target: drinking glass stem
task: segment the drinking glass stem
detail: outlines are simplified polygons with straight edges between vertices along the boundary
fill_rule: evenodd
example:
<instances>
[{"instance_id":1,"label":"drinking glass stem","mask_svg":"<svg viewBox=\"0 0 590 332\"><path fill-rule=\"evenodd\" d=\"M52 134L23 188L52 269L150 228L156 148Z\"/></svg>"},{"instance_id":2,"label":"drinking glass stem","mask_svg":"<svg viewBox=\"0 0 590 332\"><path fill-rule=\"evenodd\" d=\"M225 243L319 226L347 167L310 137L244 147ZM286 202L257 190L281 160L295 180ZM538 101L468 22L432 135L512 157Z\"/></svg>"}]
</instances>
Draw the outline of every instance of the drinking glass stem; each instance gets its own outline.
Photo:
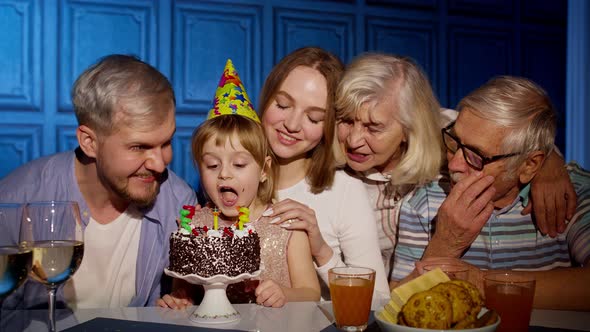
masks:
<instances>
[{"instance_id":1,"label":"drinking glass stem","mask_svg":"<svg viewBox=\"0 0 590 332\"><path fill-rule=\"evenodd\" d=\"M49 331L52 332L56 332L55 311L55 299L56 287L48 287L49 305L49 312L48 310L49 318Z\"/></svg>"},{"instance_id":2,"label":"drinking glass stem","mask_svg":"<svg viewBox=\"0 0 590 332\"><path fill-rule=\"evenodd\" d=\"M4 331L5 330L2 324L3 323L2 318L2 309L4 298L0 298L0 331Z\"/></svg>"}]
</instances>

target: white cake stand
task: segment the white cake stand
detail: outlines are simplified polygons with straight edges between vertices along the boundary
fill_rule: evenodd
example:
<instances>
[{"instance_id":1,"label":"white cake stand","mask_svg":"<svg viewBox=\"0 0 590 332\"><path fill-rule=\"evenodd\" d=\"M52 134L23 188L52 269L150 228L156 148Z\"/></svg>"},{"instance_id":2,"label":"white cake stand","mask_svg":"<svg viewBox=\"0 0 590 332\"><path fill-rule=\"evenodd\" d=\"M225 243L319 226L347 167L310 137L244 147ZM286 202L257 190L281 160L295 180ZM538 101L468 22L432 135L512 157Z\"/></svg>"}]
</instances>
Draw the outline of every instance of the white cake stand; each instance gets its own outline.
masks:
<instances>
[{"instance_id":1,"label":"white cake stand","mask_svg":"<svg viewBox=\"0 0 590 332\"><path fill-rule=\"evenodd\" d=\"M197 323L216 324L229 323L240 319L240 314L232 305L227 297L226 290L228 284L233 284L248 279L258 277L262 271L262 267L251 274L247 273L232 277L225 275L217 275L205 278L195 274L185 275L166 269L163 271L169 276L181 279L192 284L203 285L205 292L202 302L189 318L192 321Z\"/></svg>"}]
</instances>

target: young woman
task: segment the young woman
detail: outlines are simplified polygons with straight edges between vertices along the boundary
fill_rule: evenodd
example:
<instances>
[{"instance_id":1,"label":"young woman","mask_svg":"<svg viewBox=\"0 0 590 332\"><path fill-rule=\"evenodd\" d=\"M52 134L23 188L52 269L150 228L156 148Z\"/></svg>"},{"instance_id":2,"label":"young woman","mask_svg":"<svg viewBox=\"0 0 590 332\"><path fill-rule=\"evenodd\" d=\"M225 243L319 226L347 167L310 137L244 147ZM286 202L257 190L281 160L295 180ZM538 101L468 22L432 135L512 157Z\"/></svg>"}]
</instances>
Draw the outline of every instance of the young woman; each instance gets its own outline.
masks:
<instances>
[{"instance_id":1,"label":"young woman","mask_svg":"<svg viewBox=\"0 0 590 332\"><path fill-rule=\"evenodd\" d=\"M277 158L279 166L278 194L279 200L266 214L286 229L299 229L307 232L317 272L323 281L322 296L328 299L327 273L330 268L347 264L367 267L377 270L374 297L376 301L389 299L389 289L378 245L376 224L366 191L362 182L335 167L335 128L336 122L334 104L336 88L343 71L343 65L339 59L321 48L307 47L297 50L283 58L273 69L266 80L259 99L262 124L272 149Z\"/></svg>"}]
</instances>

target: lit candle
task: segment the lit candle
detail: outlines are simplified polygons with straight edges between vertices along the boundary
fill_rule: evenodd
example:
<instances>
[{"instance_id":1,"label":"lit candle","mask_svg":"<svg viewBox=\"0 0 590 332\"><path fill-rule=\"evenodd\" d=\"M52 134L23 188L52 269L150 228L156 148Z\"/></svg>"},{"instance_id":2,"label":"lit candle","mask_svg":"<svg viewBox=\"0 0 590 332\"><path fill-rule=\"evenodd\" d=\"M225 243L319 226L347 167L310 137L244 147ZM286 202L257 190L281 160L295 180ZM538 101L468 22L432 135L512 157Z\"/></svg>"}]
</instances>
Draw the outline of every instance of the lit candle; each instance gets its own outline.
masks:
<instances>
[{"instance_id":1,"label":"lit candle","mask_svg":"<svg viewBox=\"0 0 590 332\"><path fill-rule=\"evenodd\" d=\"M238 222L238 229L240 230L244 229L243 228L244 223L248 223L249 221L249 209L246 207L239 207L238 209L239 213Z\"/></svg>"},{"instance_id":2,"label":"lit candle","mask_svg":"<svg viewBox=\"0 0 590 332\"><path fill-rule=\"evenodd\" d=\"M216 207L214 208L213 209L213 229L216 230L218 229L218 219L219 211Z\"/></svg>"},{"instance_id":3,"label":"lit candle","mask_svg":"<svg viewBox=\"0 0 590 332\"><path fill-rule=\"evenodd\" d=\"M184 205L182 209L180 211L180 226L190 232L192 231L192 227L190 225L192 218L194 214L194 206L192 206Z\"/></svg>"}]
</instances>

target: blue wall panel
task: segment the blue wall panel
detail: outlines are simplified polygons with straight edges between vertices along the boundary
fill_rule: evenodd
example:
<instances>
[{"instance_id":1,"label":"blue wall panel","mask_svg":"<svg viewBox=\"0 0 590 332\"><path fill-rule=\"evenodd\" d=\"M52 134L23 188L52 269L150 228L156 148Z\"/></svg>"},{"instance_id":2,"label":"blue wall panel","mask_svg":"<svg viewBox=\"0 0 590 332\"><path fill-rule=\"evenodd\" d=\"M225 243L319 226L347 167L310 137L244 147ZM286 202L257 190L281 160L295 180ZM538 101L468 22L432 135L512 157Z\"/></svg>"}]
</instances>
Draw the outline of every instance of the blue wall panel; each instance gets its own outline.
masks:
<instances>
[{"instance_id":1,"label":"blue wall panel","mask_svg":"<svg viewBox=\"0 0 590 332\"><path fill-rule=\"evenodd\" d=\"M566 95L567 107L566 158L578 161L583 166L590 170L590 130L590 89L590 53L590 3L585 0L569 0L568 5L568 20L567 27L568 31L567 42L567 90Z\"/></svg>"},{"instance_id":2,"label":"blue wall panel","mask_svg":"<svg viewBox=\"0 0 590 332\"><path fill-rule=\"evenodd\" d=\"M367 18L366 39L366 46L369 51L373 51L377 50L381 52L404 55L413 58L424 70L431 80L434 90L438 91L437 83L438 73L438 54L439 50L438 43L437 23L430 21L424 21L397 19L394 20L371 16Z\"/></svg>"},{"instance_id":3,"label":"blue wall panel","mask_svg":"<svg viewBox=\"0 0 590 332\"><path fill-rule=\"evenodd\" d=\"M188 182L192 187L197 188L199 183L198 171L197 171L192 157L191 148L191 139L193 131L199 125L197 124L184 126L182 123L183 126L178 128L175 137L175 141L173 147L174 151L173 164L173 169L177 170L176 173ZM204 120L204 117L199 120Z\"/></svg>"},{"instance_id":4,"label":"blue wall panel","mask_svg":"<svg viewBox=\"0 0 590 332\"><path fill-rule=\"evenodd\" d=\"M566 42L562 37L565 32L553 29L547 29L531 26L522 31L521 41L523 46L522 58L521 59L522 76L530 78L539 84L548 92L559 115L558 124L558 131L556 139L557 145L561 147L565 146L565 99L566 87L564 83L566 79L566 74L563 69L566 59Z\"/></svg>"},{"instance_id":5,"label":"blue wall panel","mask_svg":"<svg viewBox=\"0 0 590 332\"><path fill-rule=\"evenodd\" d=\"M449 50L449 88L450 104L445 106L454 108L460 99L495 75L514 74L511 54L515 52L512 34L508 31L482 29L475 26L453 26L449 32L450 45Z\"/></svg>"},{"instance_id":6,"label":"blue wall panel","mask_svg":"<svg viewBox=\"0 0 590 332\"><path fill-rule=\"evenodd\" d=\"M86 1L62 1L62 7L61 18L60 59L69 59L69 61L58 61L60 83L59 100L60 110L71 110L70 91L75 80L85 69L99 58L112 53L130 54L135 55L148 62L155 64L156 29L155 20L155 2L151 1L116 2Z\"/></svg>"},{"instance_id":7,"label":"blue wall panel","mask_svg":"<svg viewBox=\"0 0 590 332\"><path fill-rule=\"evenodd\" d=\"M436 0L367 0L367 4L372 5L386 6L395 7L405 7L428 8L432 9L436 8L438 1ZM446 0L439 0L444 1Z\"/></svg>"},{"instance_id":8,"label":"blue wall panel","mask_svg":"<svg viewBox=\"0 0 590 332\"><path fill-rule=\"evenodd\" d=\"M179 113L197 113L203 115L207 113L210 108L218 82L227 59L231 59L235 66L253 103L255 103L256 95L251 93L259 90L261 85L260 74L262 66L260 54L261 42L261 8L257 6L204 5L199 3L184 3L176 5L174 12L175 22L174 36L173 83L176 89L177 107Z\"/></svg>"},{"instance_id":9,"label":"blue wall panel","mask_svg":"<svg viewBox=\"0 0 590 332\"><path fill-rule=\"evenodd\" d=\"M505 18L514 15L514 11L517 6L517 2L512 0L448 0L449 12L453 14L470 16L471 15Z\"/></svg>"},{"instance_id":10,"label":"blue wall panel","mask_svg":"<svg viewBox=\"0 0 590 332\"><path fill-rule=\"evenodd\" d=\"M334 13L327 16L325 12L293 9L281 8L275 10L275 35L277 46L274 59L275 63L287 54L300 47L313 45L322 47L338 56L345 62L351 59L353 53L354 41L353 29L354 25L354 15L349 15Z\"/></svg>"},{"instance_id":11,"label":"blue wall panel","mask_svg":"<svg viewBox=\"0 0 590 332\"><path fill-rule=\"evenodd\" d=\"M333 52L346 63L363 51L378 51L411 56L425 69L443 106L454 107L460 98L496 74L514 74L533 78L547 89L559 109L565 108L565 42L566 2L547 0L323 0L48 0L0 0L0 143L0 178L17 166L40 156L71 149L77 145L75 134L76 124L69 93L77 76L99 58L111 53L133 54L157 67L171 80L177 96L177 133L173 141L174 155L171 167L194 187L199 179L190 154L190 138L194 129L206 117L226 59L232 59L254 104L268 72L283 56L301 46L316 45ZM565 127L559 129L558 143L562 146Z\"/></svg>"},{"instance_id":12,"label":"blue wall panel","mask_svg":"<svg viewBox=\"0 0 590 332\"><path fill-rule=\"evenodd\" d=\"M11 123L0 124L0 154L1 158L0 167L0 179L20 165L37 158L41 156L41 146L42 128L38 125L31 125Z\"/></svg>"},{"instance_id":13,"label":"blue wall panel","mask_svg":"<svg viewBox=\"0 0 590 332\"><path fill-rule=\"evenodd\" d=\"M40 91L35 85L39 82L40 68L38 53L39 49L35 43L38 39L40 26L38 16L34 14L38 7L38 2L32 1L14 1L0 2L0 30L2 34L0 40L0 107L5 108L31 110L39 110Z\"/></svg>"},{"instance_id":14,"label":"blue wall panel","mask_svg":"<svg viewBox=\"0 0 590 332\"><path fill-rule=\"evenodd\" d=\"M77 136L76 138L76 133L77 125L58 125L56 129L57 133L56 132L58 151L66 151L75 149L78 145Z\"/></svg>"}]
</instances>

